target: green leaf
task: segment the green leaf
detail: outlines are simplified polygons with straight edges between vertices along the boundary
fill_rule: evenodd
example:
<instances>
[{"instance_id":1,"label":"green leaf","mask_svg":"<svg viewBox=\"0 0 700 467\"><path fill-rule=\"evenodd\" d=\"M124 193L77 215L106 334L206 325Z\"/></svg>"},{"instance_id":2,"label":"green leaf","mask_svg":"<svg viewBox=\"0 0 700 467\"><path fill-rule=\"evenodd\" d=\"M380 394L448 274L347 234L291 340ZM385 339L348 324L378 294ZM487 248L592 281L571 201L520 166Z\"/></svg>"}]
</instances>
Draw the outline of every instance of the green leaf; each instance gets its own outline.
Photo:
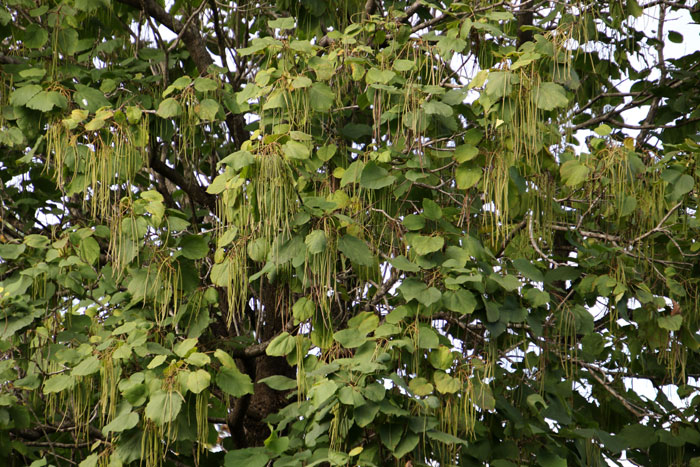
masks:
<instances>
[{"instance_id":1,"label":"green leaf","mask_svg":"<svg viewBox=\"0 0 700 467\"><path fill-rule=\"evenodd\" d=\"M227 260L223 263L215 264L212 267L210 274L210 278L213 284L222 287L228 287L231 279L230 275L231 271L231 268Z\"/></svg>"},{"instance_id":2,"label":"green leaf","mask_svg":"<svg viewBox=\"0 0 700 467\"><path fill-rule=\"evenodd\" d=\"M110 432L122 432L134 428L138 424L139 420L139 416L137 412L132 412L131 411L122 413L115 418L109 423L103 427L102 432L106 437Z\"/></svg>"},{"instance_id":3,"label":"green leaf","mask_svg":"<svg viewBox=\"0 0 700 467\"><path fill-rule=\"evenodd\" d=\"M29 374L23 378L16 380L13 384L14 388L32 391L36 389L41 385L41 381L37 375L33 374Z\"/></svg>"},{"instance_id":4,"label":"green leaf","mask_svg":"<svg viewBox=\"0 0 700 467\"><path fill-rule=\"evenodd\" d=\"M268 241L264 238L258 238L248 244L247 249L248 254L251 260L258 262L263 262L267 256L270 248Z\"/></svg>"},{"instance_id":5,"label":"green leaf","mask_svg":"<svg viewBox=\"0 0 700 467\"><path fill-rule=\"evenodd\" d=\"M323 161L326 162L332 158L336 154L337 150L337 146L334 144L330 144L325 146L320 147L317 151L318 158Z\"/></svg>"},{"instance_id":6,"label":"green leaf","mask_svg":"<svg viewBox=\"0 0 700 467\"><path fill-rule=\"evenodd\" d=\"M434 388L432 384L426 379L422 377L418 377L413 379L409 383L409 387L414 394L420 397L425 396L432 394Z\"/></svg>"},{"instance_id":7,"label":"green leaf","mask_svg":"<svg viewBox=\"0 0 700 467\"><path fill-rule=\"evenodd\" d=\"M139 108L135 106L126 106L126 113L127 119L129 123L134 124L140 122L143 114L143 111Z\"/></svg>"},{"instance_id":8,"label":"green leaf","mask_svg":"<svg viewBox=\"0 0 700 467\"><path fill-rule=\"evenodd\" d=\"M305 76L298 76L293 79L291 84L294 89L306 88L312 85L312 80Z\"/></svg>"},{"instance_id":9,"label":"green leaf","mask_svg":"<svg viewBox=\"0 0 700 467\"><path fill-rule=\"evenodd\" d=\"M270 460L270 456L267 453L265 448L259 447L251 448L232 450L227 452L224 458L224 463L225 467L239 467L243 466L248 467L265 467Z\"/></svg>"},{"instance_id":10,"label":"green leaf","mask_svg":"<svg viewBox=\"0 0 700 467\"><path fill-rule=\"evenodd\" d=\"M658 438L655 432L654 428L640 424L636 424L634 425L629 425L624 427L619 434L628 444L629 447L633 449L645 449L657 442Z\"/></svg>"},{"instance_id":11,"label":"green leaf","mask_svg":"<svg viewBox=\"0 0 700 467\"><path fill-rule=\"evenodd\" d=\"M43 112L48 112L52 110L56 107L62 109L67 106L67 99L61 94L54 91L49 92L45 91L41 91L33 96L26 104L27 107L36 110Z\"/></svg>"},{"instance_id":12,"label":"green leaf","mask_svg":"<svg viewBox=\"0 0 700 467\"><path fill-rule=\"evenodd\" d=\"M195 394L199 394L210 385L211 375L206 370L202 369L197 370L192 372L188 375L187 382L187 386L188 390Z\"/></svg>"},{"instance_id":13,"label":"green leaf","mask_svg":"<svg viewBox=\"0 0 700 467\"><path fill-rule=\"evenodd\" d=\"M637 206L637 199L632 196L623 195L621 204L620 209L620 216L625 217L631 215L636 210Z\"/></svg>"},{"instance_id":14,"label":"green leaf","mask_svg":"<svg viewBox=\"0 0 700 467\"><path fill-rule=\"evenodd\" d=\"M292 312L294 317L298 322L302 322L307 320L313 317L315 312L315 303L311 300L305 297L300 297L295 303L292 308Z\"/></svg>"},{"instance_id":15,"label":"green leaf","mask_svg":"<svg viewBox=\"0 0 700 467\"><path fill-rule=\"evenodd\" d=\"M683 35L675 31L669 31L668 34L668 38L670 42L675 43L679 43L679 44L683 42Z\"/></svg>"},{"instance_id":16,"label":"green leaf","mask_svg":"<svg viewBox=\"0 0 700 467\"><path fill-rule=\"evenodd\" d=\"M181 238L180 245L182 255L186 258L194 260L204 258L209 252L208 238L200 235L186 235Z\"/></svg>"},{"instance_id":17,"label":"green leaf","mask_svg":"<svg viewBox=\"0 0 700 467\"><path fill-rule=\"evenodd\" d=\"M254 164L255 158L251 152L245 150L241 150L230 154L223 159L218 162L217 167L224 164L229 166L233 168L237 172L246 167Z\"/></svg>"},{"instance_id":18,"label":"green leaf","mask_svg":"<svg viewBox=\"0 0 700 467\"><path fill-rule=\"evenodd\" d=\"M154 422L159 426L163 426L167 423L174 421L181 409L182 405L182 396L176 392L171 391L167 392L159 391L154 394L152 394L146 407L144 413L146 417Z\"/></svg>"},{"instance_id":19,"label":"green leaf","mask_svg":"<svg viewBox=\"0 0 700 467\"><path fill-rule=\"evenodd\" d=\"M271 28L277 28L285 30L289 29L293 29L295 25L295 21L293 17L285 17L283 18L276 18L278 19L268 21L268 26Z\"/></svg>"},{"instance_id":20,"label":"green leaf","mask_svg":"<svg viewBox=\"0 0 700 467\"><path fill-rule=\"evenodd\" d=\"M52 376L44 382L43 394L48 394L61 392L71 387L75 384L75 380L70 376L66 374L61 374Z\"/></svg>"},{"instance_id":21,"label":"green leaf","mask_svg":"<svg viewBox=\"0 0 700 467\"><path fill-rule=\"evenodd\" d=\"M538 456L537 462L539 466L544 467L567 467L568 465L567 461L565 458L546 452L541 452Z\"/></svg>"},{"instance_id":22,"label":"green leaf","mask_svg":"<svg viewBox=\"0 0 700 467\"><path fill-rule=\"evenodd\" d=\"M78 33L75 29L69 28L61 29L58 33L58 44L59 48L64 55L70 56L74 55L78 49L78 45L79 37Z\"/></svg>"},{"instance_id":23,"label":"green leaf","mask_svg":"<svg viewBox=\"0 0 700 467\"><path fill-rule=\"evenodd\" d=\"M401 440L392 453L397 459L399 459L405 456L416 448L420 439L418 435L414 433L409 431L405 435Z\"/></svg>"},{"instance_id":24,"label":"green leaf","mask_svg":"<svg viewBox=\"0 0 700 467\"><path fill-rule=\"evenodd\" d=\"M365 165L360 178L360 185L368 189L379 189L391 185L396 179L394 176L388 175L388 171L375 163L374 161L371 161Z\"/></svg>"},{"instance_id":25,"label":"green leaf","mask_svg":"<svg viewBox=\"0 0 700 467\"><path fill-rule=\"evenodd\" d=\"M338 248L348 259L357 264L363 266L371 266L374 262L374 257L367 246L365 242L350 234L346 234L338 240Z\"/></svg>"},{"instance_id":26,"label":"green leaf","mask_svg":"<svg viewBox=\"0 0 700 467\"><path fill-rule=\"evenodd\" d=\"M362 446L358 446L352 449L348 452L348 456L353 457L358 455L362 453L364 449Z\"/></svg>"},{"instance_id":27,"label":"green leaf","mask_svg":"<svg viewBox=\"0 0 700 467\"><path fill-rule=\"evenodd\" d=\"M285 356L287 355L296 349L296 339L291 335L285 331L273 339L269 344L266 349L266 354L269 356Z\"/></svg>"},{"instance_id":28,"label":"green leaf","mask_svg":"<svg viewBox=\"0 0 700 467\"><path fill-rule=\"evenodd\" d=\"M529 288L525 293L525 298L530 302L533 307L537 307L545 305L550 302L551 299L549 293L533 288Z\"/></svg>"},{"instance_id":29,"label":"green leaf","mask_svg":"<svg viewBox=\"0 0 700 467\"><path fill-rule=\"evenodd\" d=\"M671 316L662 316L658 318L657 322L660 328L665 329L671 331L679 331L682 325L683 319L682 315L678 314Z\"/></svg>"},{"instance_id":30,"label":"green leaf","mask_svg":"<svg viewBox=\"0 0 700 467\"><path fill-rule=\"evenodd\" d=\"M429 115L438 115L446 117L452 116L453 112L452 107L444 103L439 101L432 101L425 102L422 106L425 113Z\"/></svg>"},{"instance_id":31,"label":"green leaf","mask_svg":"<svg viewBox=\"0 0 700 467\"><path fill-rule=\"evenodd\" d=\"M455 160L460 164L471 160L477 157L479 153L479 149L473 145L467 144L463 144L455 147L454 154Z\"/></svg>"},{"instance_id":32,"label":"green leaf","mask_svg":"<svg viewBox=\"0 0 700 467\"><path fill-rule=\"evenodd\" d=\"M315 408L318 407L330 398L336 393L339 388L337 384L333 381L327 379L323 379L310 388L309 395Z\"/></svg>"},{"instance_id":33,"label":"green leaf","mask_svg":"<svg viewBox=\"0 0 700 467\"><path fill-rule=\"evenodd\" d=\"M0 258L7 260L14 260L19 258L22 253L26 250L26 244L16 244L6 243L4 244L0 243Z\"/></svg>"},{"instance_id":34,"label":"green leaf","mask_svg":"<svg viewBox=\"0 0 700 467\"><path fill-rule=\"evenodd\" d=\"M199 92L208 92L217 90L219 88L219 84L215 80L208 78L203 77L199 77L194 80L194 88Z\"/></svg>"},{"instance_id":35,"label":"green leaf","mask_svg":"<svg viewBox=\"0 0 700 467\"><path fill-rule=\"evenodd\" d=\"M291 159L302 160L307 160L310 156L310 151L309 147L305 144L296 141L290 140L283 145L283 151L286 156Z\"/></svg>"},{"instance_id":36,"label":"green leaf","mask_svg":"<svg viewBox=\"0 0 700 467\"><path fill-rule=\"evenodd\" d=\"M314 230L307 235L305 239L305 243L309 254L314 255L325 251L327 243L325 232L322 230Z\"/></svg>"},{"instance_id":37,"label":"green leaf","mask_svg":"<svg viewBox=\"0 0 700 467\"><path fill-rule=\"evenodd\" d=\"M290 49L294 50L303 54L310 55L314 52L314 47L309 40L292 40L290 43Z\"/></svg>"},{"instance_id":38,"label":"green leaf","mask_svg":"<svg viewBox=\"0 0 700 467\"><path fill-rule=\"evenodd\" d=\"M100 458L99 454L91 454L83 459L78 465L80 467L97 467Z\"/></svg>"},{"instance_id":39,"label":"green leaf","mask_svg":"<svg viewBox=\"0 0 700 467\"><path fill-rule=\"evenodd\" d=\"M85 85L79 84L75 84L76 92L73 96L73 100L78 103L78 105L84 109L90 110L88 112L95 113L99 109L103 107L108 107L111 105L102 92Z\"/></svg>"},{"instance_id":40,"label":"green leaf","mask_svg":"<svg viewBox=\"0 0 700 467\"><path fill-rule=\"evenodd\" d=\"M406 301L417 299L423 294L427 291L428 287L425 283L417 279L413 278L403 280L398 290L400 290Z\"/></svg>"},{"instance_id":41,"label":"green leaf","mask_svg":"<svg viewBox=\"0 0 700 467\"><path fill-rule=\"evenodd\" d=\"M609 135L612 131L612 129L609 125L605 124L601 124L593 131L597 134L602 137Z\"/></svg>"},{"instance_id":42,"label":"green leaf","mask_svg":"<svg viewBox=\"0 0 700 467\"><path fill-rule=\"evenodd\" d=\"M437 333L431 328L427 326L422 325L419 327L418 338L418 347L422 349L434 349L439 347L439 338Z\"/></svg>"},{"instance_id":43,"label":"green leaf","mask_svg":"<svg viewBox=\"0 0 700 467\"><path fill-rule=\"evenodd\" d=\"M174 345L173 350L177 356L183 358L192 351L195 347L197 343L197 339L193 338L189 338L184 340L183 340Z\"/></svg>"},{"instance_id":44,"label":"green leaf","mask_svg":"<svg viewBox=\"0 0 700 467\"><path fill-rule=\"evenodd\" d=\"M0 25L5 26L8 24L12 21L12 17L8 11L4 8L0 8Z\"/></svg>"},{"instance_id":45,"label":"green leaf","mask_svg":"<svg viewBox=\"0 0 700 467\"><path fill-rule=\"evenodd\" d=\"M544 276L542 272L530 261L523 258L519 258L514 260L513 259L513 264L520 273L525 277L536 282L544 282Z\"/></svg>"},{"instance_id":46,"label":"green leaf","mask_svg":"<svg viewBox=\"0 0 700 467\"><path fill-rule=\"evenodd\" d=\"M452 352L448 347L441 345L436 349L430 351L429 358L429 362L434 368L444 370L448 369L452 366L454 359Z\"/></svg>"},{"instance_id":47,"label":"green leaf","mask_svg":"<svg viewBox=\"0 0 700 467\"><path fill-rule=\"evenodd\" d=\"M439 205L436 202L429 198L423 198L422 207L423 205L423 216L428 219L436 221L442 218L443 212Z\"/></svg>"},{"instance_id":48,"label":"green leaf","mask_svg":"<svg viewBox=\"0 0 700 467\"><path fill-rule=\"evenodd\" d=\"M100 361L96 356L90 356L82 361L72 369L71 375L76 376L87 376L95 373L99 371L101 366Z\"/></svg>"},{"instance_id":49,"label":"green leaf","mask_svg":"<svg viewBox=\"0 0 700 467\"><path fill-rule=\"evenodd\" d=\"M46 236L37 234L29 234L24 237L23 242L24 243L31 248L44 249L48 247L50 242Z\"/></svg>"},{"instance_id":50,"label":"green leaf","mask_svg":"<svg viewBox=\"0 0 700 467\"><path fill-rule=\"evenodd\" d=\"M396 59L393 64L393 68L397 71L402 72L408 71L413 69L417 66L415 62L411 60L401 59Z\"/></svg>"},{"instance_id":51,"label":"green leaf","mask_svg":"<svg viewBox=\"0 0 700 467\"><path fill-rule=\"evenodd\" d=\"M23 43L25 47L33 49L37 49L43 47L48 40L49 35L47 30L43 28L38 24L34 23L30 23L26 28L23 35Z\"/></svg>"},{"instance_id":52,"label":"green leaf","mask_svg":"<svg viewBox=\"0 0 700 467\"><path fill-rule=\"evenodd\" d=\"M88 122L85 126L85 130L88 131L96 131L101 129L105 126L106 122L106 118L97 118L97 117Z\"/></svg>"},{"instance_id":53,"label":"green leaf","mask_svg":"<svg viewBox=\"0 0 700 467\"><path fill-rule=\"evenodd\" d=\"M475 310L477 303L473 294L465 289L461 289L454 291L446 291L443 295L443 302L446 308L454 312L461 314L470 314Z\"/></svg>"},{"instance_id":54,"label":"green leaf","mask_svg":"<svg viewBox=\"0 0 700 467\"><path fill-rule=\"evenodd\" d=\"M468 446L466 441L447 433L430 430L426 433L428 438L439 441L439 442L450 445L455 444L463 444L464 446Z\"/></svg>"},{"instance_id":55,"label":"green leaf","mask_svg":"<svg viewBox=\"0 0 700 467\"><path fill-rule=\"evenodd\" d=\"M644 9L640 6L637 0L631 0L625 3L625 4L628 14L634 17L634 18L638 18L644 13Z\"/></svg>"},{"instance_id":56,"label":"green leaf","mask_svg":"<svg viewBox=\"0 0 700 467\"><path fill-rule=\"evenodd\" d=\"M417 255L426 255L441 250L444 245L444 238L439 236L427 236L412 234L408 239L410 245L414 250Z\"/></svg>"},{"instance_id":57,"label":"green leaf","mask_svg":"<svg viewBox=\"0 0 700 467\"><path fill-rule=\"evenodd\" d=\"M313 109L320 112L328 112L333 106L335 102L335 94L328 85L324 83L316 82L309 88L309 102L312 108Z\"/></svg>"},{"instance_id":58,"label":"green leaf","mask_svg":"<svg viewBox=\"0 0 700 467\"><path fill-rule=\"evenodd\" d=\"M99 258L100 253L100 249L99 245L96 240L92 237L87 237L82 239L80 243L80 254L83 259L89 264L95 264Z\"/></svg>"},{"instance_id":59,"label":"green leaf","mask_svg":"<svg viewBox=\"0 0 700 467\"><path fill-rule=\"evenodd\" d=\"M212 99L203 99L198 106L195 107L197 115L203 120L215 120L220 107L216 101Z\"/></svg>"},{"instance_id":60,"label":"green leaf","mask_svg":"<svg viewBox=\"0 0 700 467\"><path fill-rule=\"evenodd\" d=\"M341 179L340 186L343 187L350 183L356 182L358 179L364 167L364 162L357 160L350 164L344 171Z\"/></svg>"},{"instance_id":61,"label":"green leaf","mask_svg":"<svg viewBox=\"0 0 700 467\"><path fill-rule=\"evenodd\" d=\"M14 106L22 106L26 104L33 97L37 94L42 91L42 87L38 85L32 84L15 89L10 95L10 104Z\"/></svg>"},{"instance_id":62,"label":"green leaf","mask_svg":"<svg viewBox=\"0 0 700 467\"><path fill-rule=\"evenodd\" d=\"M217 243L217 248L222 248L229 245L236 237L238 230L235 225L227 230L218 238Z\"/></svg>"},{"instance_id":63,"label":"green leaf","mask_svg":"<svg viewBox=\"0 0 700 467\"><path fill-rule=\"evenodd\" d=\"M426 222L426 218L421 215L417 215L411 214L404 217L403 221L403 225L409 230L420 230L424 228Z\"/></svg>"},{"instance_id":64,"label":"green leaf","mask_svg":"<svg viewBox=\"0 0 700 467\"><path fill-rule=\"evenodd\" d=\"M380 406L378 404L374 404L370 403L357 407L359 406L354 407L353 414L355 421L360 428L365 427L374 421L379 411Z\"/></svg>"},{"instance_id":65,"label":"green leaf","mask_svg":"<svg viewBox=\"0 0 700 467\"><path fill-rule=\"evenodd\" d=\"M488 82L486 86L486 94L493 99L499 99L510 94L512 90L511 79L511 74L508 72L490 72L488 75Z\"/></svg>"},{"instance_id":66,"label":"green leaf","mask_svg":"<svg viewBox=\"0 0 700 467\"><path fill-rule=\"evenodd\" d=\"M561 165L560 172L562 179L567 186L576 187L588 179L590 169L582 164L576 159L567 161Z\"/></svg>"},{"instance_id":67,"label":"green leaf","mask_svg":"<svg viewBox=\"0 0 700 467\"><path fill-rule=\"evenodd\" d=\"M219 371L216 377L216 383L224 392L234 397L241 397L247 394L253 394L253 384L249 376L239 371L237 367L222 367Z\"/></svg>"},{"instance_id":68,"label":"green leaf","mask_svg":"<svg viewBox=\"0 0 700 467\"><path fill-rule=\"evenodd\" d=\"M379 425L378 429L382 443L392 452L393 452L401 439L404 431L404 427L400 424L394 423L387 423Z\"/></svg>"},{"instance_id":69,"label":"green leaf","mask_svg":"<svg viewBox=\"0 0 700 467\"><path fill-rule=\"evenodd\" d=\"M497 283L508 292L512 292L520 288L522 284L520 282L515 276L509 274L502 277L500 274L493 274L488 277Z\"/></svg>"},{"instance_id":70,"label":"green leaf","mask_svg":"<svg viewBox=\"0 0 700 467\"><path fill-rule=\"evenodd\" d=\"M169 85L163 93L163 97L166 97L174 91L184 89L189 86L192 82L192 80L189 76L185 75L178 78L171 84Z\"/></svg>"},{"instance_id":71,"label":"green leaf","mask_svg":"<svg viewBox=\"0 0 700 467\"><path fill-rule=\"evenodd\" d=\"M156 114L162 118L170 118L179 116L182 112L182 108L180 104L176 99L172 98L167 98L160 103Z\"/></svg>"},{"instance_id":72,"label":"green leaf","mask_svg":"<svg viewBox=\"0 0 700 467\"><path fill-rule=\"evenodd\" d=\"M565 89L559 84L551 82L546 82L540 84L535 94L537 96L536 101L537 108L544 110L552 110L558 107L564 107L568 105L568 100Z\"/></svg>"},{"instance_id":73,"label":"green leaf","mask_svg":"<svg viewBox=\"0 0 700 467\"><path fill-rule=\"evenodd\" d=\"M156 355L147 366L148 369L154 369L158 367L164 363L167 359L167 355Z\"/></svg>"},{"instance_id":74,"label":"green leaf","mask_svg":"<svg viewBox=\"0 0 700 467\"><path fill-rule=\"evenodd\" d=\"M286 391L291 390L297 388L297 380L285 376L279 375L274 375L262 379L258 381L265 384L272 389L279 391Z\"/></svg>"},{"instance_id":75,"label":"green leaf","mask_svg":"<svg viewBox=\"0 0 700 467\"><path fill-rule=\"evenodd\" d=\"M420 272L420 267L414 263L408 260L405 256L402 255L395 258L390 259L389 261L392 266L401 271L412 272Z\"/></svg>"},{"instance_id":76,"label":"green leaf","mask_svg":"<svg viewBox=\"0 0 700 467\"><path fill-rule=\"evenodd\" d=\"M199 352L194 352L186 356L185 360L188 364L196 366L203 366L209 364L211 361L210 357L206 354Z\"/></svg>"},{"instance_id":77,"label":"green leaf","mask_svg":"<svg viewBox=\"0 0 700 467\"><path fill-rule=\"evenodd\" d=\"M472 187L477 184L482 177L483 173L481 167L472 167L465 165L461 165L456 169L455 174L456 184L459 189L468 189Z\"/></svg>"},{"instance_id":78,"label":"green leaf","mask_svg":"<svg viewBox=\"0 0 700 467\"><path fill-rule=\"evenodd\" d=\"M367 339L366 334L361 332L357 329L346 329L334 333L334 340L340 343L343 347L348 348L355 348L360 346L365 343Z\"/></svg>"},{"instance_id":79,"label":"green leaf","mask_svg":"<svg viewBox=\"0 0 700 467\"><path fill-rule=\"evenodd\" d=\"M231 368L237 368L236 364L232 357L224 351L220 349L216 349L214 355L220 362L224 367Z\"/></svg>"},{"instance_id":80,"label":"green leaf","mask_svg":"<svg viewBox=\"0 0 700 467\"><path fill-rule=\"evenodd\" d=\"M481 408L485 410L495 410L496 405L496 401L493 395L491 388L486 384L482 383L478 380L474 380L473 383L474 388L473 391L473 401Z\"/></svg>"},{"instance_id":81,"label":"green leaf","mask_svg":"<svg viewBox=\"0 0 700 467\"><path fill-rule=\"evenodd\" d=\"M346 405L353 406L359 406L364 405L366 401L359 391L357 387L349 386L344 386L339 389L338 395L338 400L342 403Z\"/></svg>"},{"instance_id":82,"label":"green leaf","mask_svg":"<svg viewBox=\"0 0 700 467\"><path fill-rule=\"evenodd\" d=\"M682 174L676 181L673 185L673 190L671 196L672 200L678 200L684 195L690 192L694 187L694 180L692 176L686 174Z\"/></svg>"},{"instance_id":83,"label":"green leaf","mask_svg":"<svg viewBox=\"0 0 700 467\"><path fill-rule=\"evenodd\" d=\"M376 68L372 67L367 72L365 77L367 84L378 83L384 84L388 84L396 75L396 73L390 70L380 70Z\"/></svg>"}]
</instances>

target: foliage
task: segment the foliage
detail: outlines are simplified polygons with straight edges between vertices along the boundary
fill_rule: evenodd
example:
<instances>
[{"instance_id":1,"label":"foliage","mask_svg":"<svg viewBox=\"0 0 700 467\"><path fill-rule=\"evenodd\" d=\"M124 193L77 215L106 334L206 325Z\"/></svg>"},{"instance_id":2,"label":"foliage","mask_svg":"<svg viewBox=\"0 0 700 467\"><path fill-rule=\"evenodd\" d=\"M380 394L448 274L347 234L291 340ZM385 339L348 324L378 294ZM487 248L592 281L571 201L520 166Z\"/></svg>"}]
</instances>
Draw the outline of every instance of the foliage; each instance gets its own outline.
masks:
<instances>
[{"instance_id":1,"label":"foliage","mask_svg":"<svg viewBox=\"0 0 700 467\"><path fill-rule=\"evenodd\" d=\"M677 2L519 2L451 2L355 0L260 3L135 0L11 0L0 5L0 291L0 458L10 465L337 465L605 465L625 457L646 466L698 463L697 380L699 374L697 166L698 146L698 53L664 59L664 40L684 41L678 32L668 30L668 14L693 8ZM657 17L656 32L634 26L651 13ZM638 393L630 383L642 379L654 390ZM620 114L636 109L641 118L632 124ZM684 401L680 408L667 398L671 389ZM580 129L596 131L582 145Z\"/></svg>"}]
</instances>

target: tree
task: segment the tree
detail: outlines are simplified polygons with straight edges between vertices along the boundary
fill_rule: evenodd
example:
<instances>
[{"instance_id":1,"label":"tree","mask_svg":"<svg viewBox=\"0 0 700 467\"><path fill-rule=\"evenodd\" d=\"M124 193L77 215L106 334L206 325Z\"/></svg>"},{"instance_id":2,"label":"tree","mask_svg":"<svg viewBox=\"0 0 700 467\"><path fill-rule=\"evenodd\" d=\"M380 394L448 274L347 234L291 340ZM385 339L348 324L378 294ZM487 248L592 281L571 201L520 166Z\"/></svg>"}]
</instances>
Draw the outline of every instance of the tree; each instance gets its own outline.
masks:
<instances>
[{"instance_id":1,"label":"tree","mask_svg":"<svg viewBox=\"0 0 700 467\"><path fill-rule=\"evenodd\" d=\"M668 30L671 16L680 12L700 21L698 10L679 2L444 2L374 0L249 2L125 0L10 0L0 7L0 146L0 458L10 465L337 465L607 465L625 457L643 465L697 465L700 440L697 417L699 272L697 193L699 52L665 59L665 41L682 42L682 34ZM631 383L641 379L654 390L638 393ZM652 29L637 26L648 14L657 18ZM670 390L686 405L670 402Z\"/></svg>"}]
</instances>

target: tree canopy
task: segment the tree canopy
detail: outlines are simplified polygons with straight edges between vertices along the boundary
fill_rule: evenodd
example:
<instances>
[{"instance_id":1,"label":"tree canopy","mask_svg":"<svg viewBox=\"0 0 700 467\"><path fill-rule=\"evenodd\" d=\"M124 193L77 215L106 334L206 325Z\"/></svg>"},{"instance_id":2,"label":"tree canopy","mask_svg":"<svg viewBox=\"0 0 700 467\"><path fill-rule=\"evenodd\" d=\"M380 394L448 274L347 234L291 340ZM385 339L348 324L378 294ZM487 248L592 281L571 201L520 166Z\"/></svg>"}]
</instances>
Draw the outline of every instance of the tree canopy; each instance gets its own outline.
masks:
<instances>
[{"instance_id":1,"label":"tree canopy","mask_svg":"<svg viewBox=\"0 0 700 467\"><path fill-rule=\"evenodd\" d=\"M700 465L698 418L700 259L698 195L700 52L667 58L666 43L686 40L671 20L682 13L690 21L700 20L698 9L683 2L649 0L565 2L322 0L264 2L128 0L5 0L0 9L0 457L7 465L104 466L490 465L593 466L632 461L640 465Z\"/></svg>"}]
</instances>

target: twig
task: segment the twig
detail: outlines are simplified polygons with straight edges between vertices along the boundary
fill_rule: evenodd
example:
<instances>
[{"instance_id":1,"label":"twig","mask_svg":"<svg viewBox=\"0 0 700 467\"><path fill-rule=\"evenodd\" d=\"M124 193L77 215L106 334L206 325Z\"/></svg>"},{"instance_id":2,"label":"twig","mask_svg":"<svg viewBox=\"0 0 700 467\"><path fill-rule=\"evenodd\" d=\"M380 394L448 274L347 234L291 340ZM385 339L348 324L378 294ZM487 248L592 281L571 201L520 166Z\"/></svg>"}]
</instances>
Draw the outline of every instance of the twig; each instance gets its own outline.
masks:
<instances>
[{"instance_id":1,"label":"twig","mask_svg":"<svg viewBox=\"0 0 700 467\"><path fill-rule=\"evenodd\" d=\"M674 205L660 221L657 226L645 233L639 236L632 241L632 245L633 244L637 243L651 235L658 232L663 231L661 228L671 215L682 205L682 201Z\"/></svg>"},{"instance_id":2,"label":"twig","mask_svg":"<svg viewBox=\"0 0 700 467\"><path fill-rule=\"evenodd\" d=\"M629 411L638 418L642 418L646 416L646 414L642 413L639 409L634 407L631 403L616 391L604 380L593 371L596 370L604 374L600 369L594 366L578 360L575 361L577 363L589 370L588 373L607 391L614 397Z\"/></svg>"},{"instance_id":3,"label":"twig","mask_svg":"<svg viewBox=\"0 0 700 467\"><path fill-rule=\"evenodd\" d=\"M528 227L530 242L533 247L538 254L545 260L556 267L562 266L559 263L553 260L546 255L539 247L534 237L533 220L533 214L531 213L528 220Z\"/></svg>"},{"instance_id":4,"label":"twig","mask_svg":"<svg viewBox=\"0 0 700 467\"><path fill-rule=\"evenodd\" d=\"M571 232L575 232L579 233L582 237L595 238L612 242L620 242L623 240L620 236L608 234L601 232L590 231L582 230L578 229L573 226L553 224L549 226L552 230Z\"/></svg>"},{"instance_id":5,"label":"twig","mask_svg":"<svg viewBox=\"0 0 700 467\"><path fill-rule=\"evenodd\" d=\"M523 229L527 223L527 219L528 218L524 219L512 229L508 233L504 239L499 250L495 255L496 258L499 258L504 252L508 245L512 240L519 232L519 231Z\"/></svg>"},{"instance_id":6,"label":"twig","mask_svg":"<svg viewBox=\"0 0 700 467\"><path fill-rule=\"evenodd\" d=\"M183 35L187 31L190 24L194 19L203 9L207 4L207 2L202 2L198 8L191 14L182 27L182 28L173 42L167 50L168 53L175 49L175 48L181 39Z\"/></svg>"}]
</instances>

